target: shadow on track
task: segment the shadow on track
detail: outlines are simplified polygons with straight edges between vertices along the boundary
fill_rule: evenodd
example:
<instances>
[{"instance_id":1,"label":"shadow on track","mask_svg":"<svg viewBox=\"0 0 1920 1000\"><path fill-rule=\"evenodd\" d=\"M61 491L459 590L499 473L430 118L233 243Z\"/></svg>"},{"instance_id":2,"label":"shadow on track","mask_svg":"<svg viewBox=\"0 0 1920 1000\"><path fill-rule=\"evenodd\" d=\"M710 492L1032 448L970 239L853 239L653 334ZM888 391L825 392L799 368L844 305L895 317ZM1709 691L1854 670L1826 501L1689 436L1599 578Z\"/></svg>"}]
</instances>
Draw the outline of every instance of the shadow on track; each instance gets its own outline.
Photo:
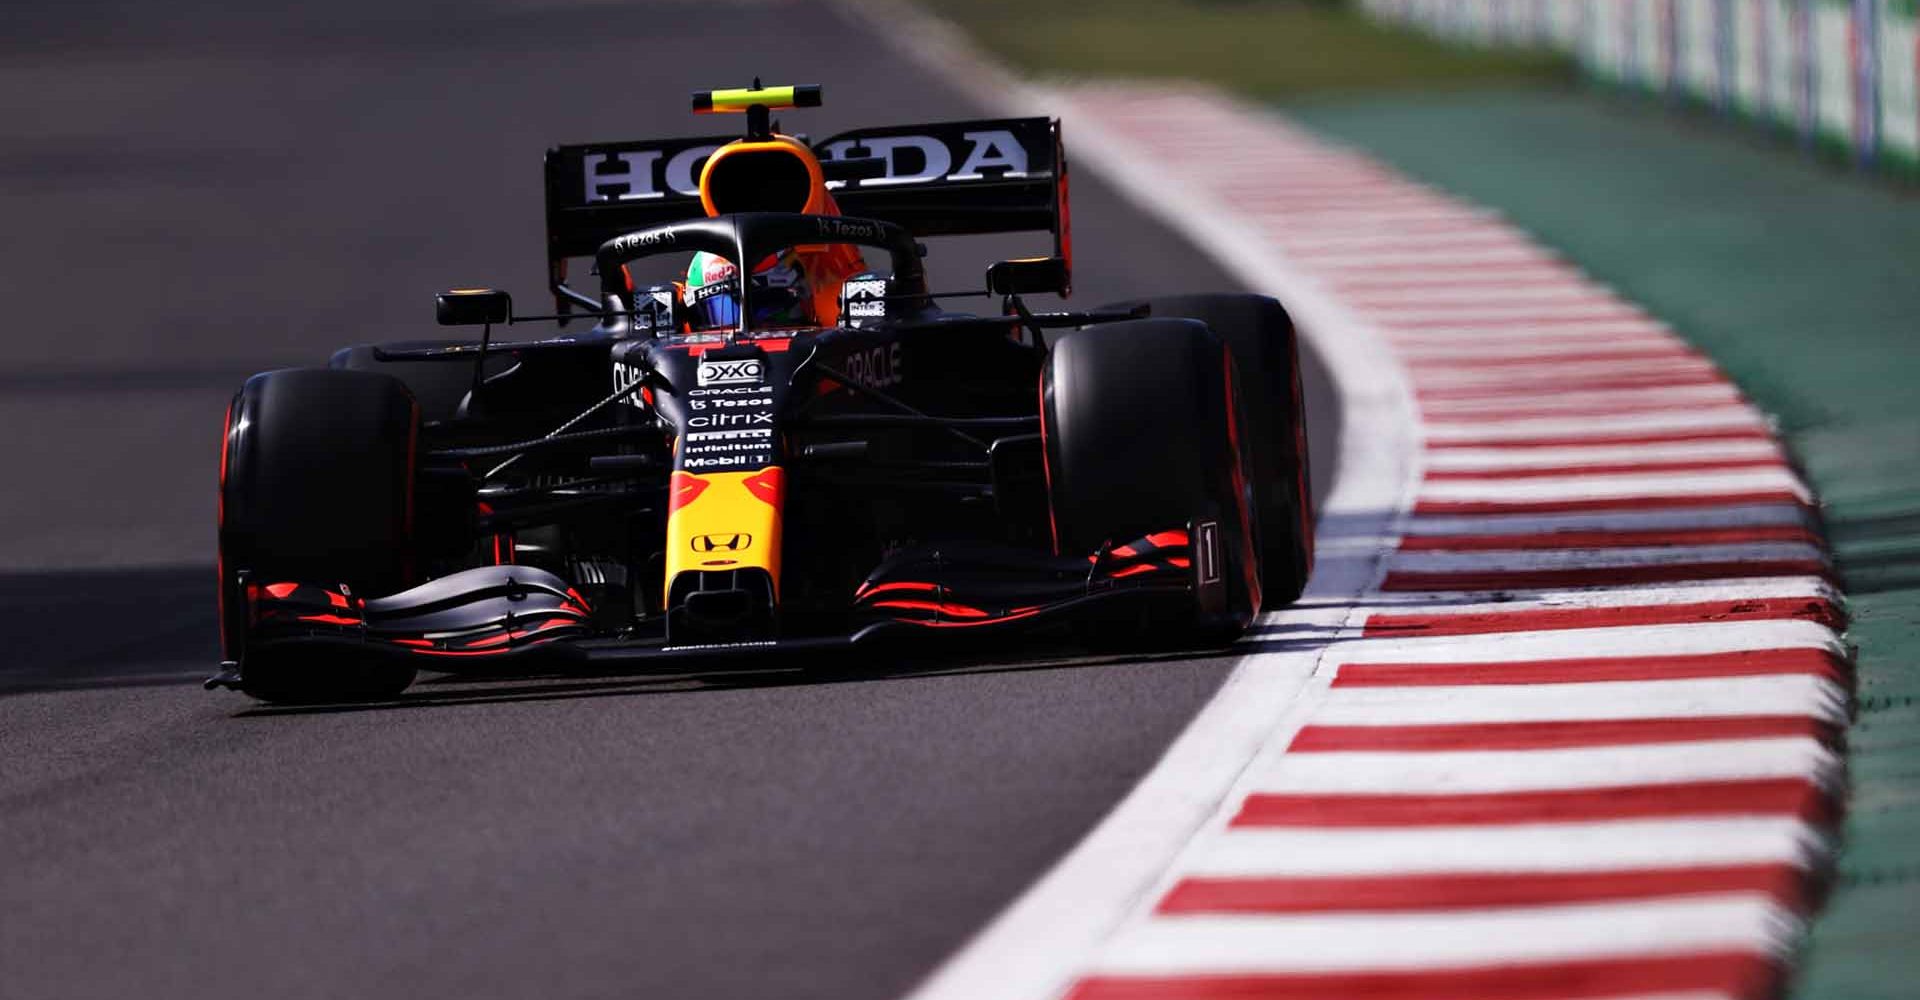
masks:
<instances>
[{"instance_id":1,"label":"shadow on track","mask_svg":"<svg viewBox=\"0 0 1920 1000\"><path fill-rule=\"evenodd\" d=\"M184 684L200 681L218 658L212 595L214 576L211 565L74 571L19 571L0 573L0 642L10 653L0 671L0 696L38 691Z\"/></svg>"},{"instance_id":2,"label":"shadow on track","mask_svg":"<svg viewBox=\"0 0 1920 1000\"><path fill-rule=\"evenodd\" d=\"M762 668L738 668L642 675L529 674L502 676L443 675L424 680L398 698L382 702L288 706L254 705L233 715L245 719L522 703L557 702L587 699L810 686L827 686L948 676L979 676L1040 670L1055 671L1159 663L1175 664L1241 656L1254 650L1243 644L1226 651L1171 651L1146 655L1110 656L1077 656L1069 646L1050 645L1045 652L1052 655L982 662L981 656L925 658L911 665L839 664L824 666L816 662L772 664ZM1324 640L1294 640L1293 645L1313 645Z\"/></svg>"}]
</instances>

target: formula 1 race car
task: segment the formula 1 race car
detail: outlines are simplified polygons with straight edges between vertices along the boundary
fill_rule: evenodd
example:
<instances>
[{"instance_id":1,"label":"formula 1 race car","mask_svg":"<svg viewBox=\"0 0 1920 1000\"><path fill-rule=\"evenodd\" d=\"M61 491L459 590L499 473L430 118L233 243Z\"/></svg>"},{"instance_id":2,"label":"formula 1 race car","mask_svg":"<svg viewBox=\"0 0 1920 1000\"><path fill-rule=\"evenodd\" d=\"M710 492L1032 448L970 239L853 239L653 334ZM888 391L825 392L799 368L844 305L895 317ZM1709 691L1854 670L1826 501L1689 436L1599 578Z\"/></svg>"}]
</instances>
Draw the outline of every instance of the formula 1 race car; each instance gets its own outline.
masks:
<instances>
[{"instance_id":1,"label":"formula 1 race car","mask_svg":"<svg viewBox=\"0 0 1920 1000\"><path fill-rule=\"evenodd\" d=\"M559 146L545 160L552 315L515 315L505 292L470 288L437 296L439 323L480 328L478 338L348 346L325 367L275 370L250 377L228 407L220 472L219 581L223 671L209 682L278 703L391 698L420 670L631 670L690 661L761 664L781 652L847 653L931 639L1062 642L1102 651L1217 647L1234 641L1261 610L1298 597L1314 559L1306 438L1294 328L1278 301L1255 295L1180 296L1076 312L1034 312L1023 297L1071 290L1068 172L1058 121L1038 117L855 130L812 144L777 132L771 110L819 105L819 87L751 88L695 94L695 111L744 113L745 137ZM926 285L921 237L1050 231L1052 255L993 263L979 292L999 310L986 316L944 311ZM799 252L858 264L805 291L813 315L770 320L769 302L794 305L793 282L756 263ZM637 282L650 259L698 254L732 268L706 284ZM494 328L533 321L561 323L558 335L511 340ZM567 284L569 261L592 256L597 295Z\"/></svg>"}]
</instances>

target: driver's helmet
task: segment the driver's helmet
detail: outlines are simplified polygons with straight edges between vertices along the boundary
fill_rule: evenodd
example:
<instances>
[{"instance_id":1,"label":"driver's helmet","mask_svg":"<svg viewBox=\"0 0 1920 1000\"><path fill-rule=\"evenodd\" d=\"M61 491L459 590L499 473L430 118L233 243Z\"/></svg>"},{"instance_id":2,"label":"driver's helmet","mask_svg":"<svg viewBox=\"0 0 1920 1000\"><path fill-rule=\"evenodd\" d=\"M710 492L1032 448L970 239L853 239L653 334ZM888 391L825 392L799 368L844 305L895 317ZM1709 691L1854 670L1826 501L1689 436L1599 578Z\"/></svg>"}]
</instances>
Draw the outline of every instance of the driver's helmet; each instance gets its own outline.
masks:
<instances>
[{"instance_id":1,"label":"driver's helmet","mask_svg":"<svg viewBox=\"0 0 1920 1000\"><path fill-rule=\"evenodd\" d=\"M790 250L764 259L751 276L754 313L749 319L754 328L805 326L814 325L814 297L799 254ZM738 269L730 260L703 250L691 260L683 290L683 303L691 330L734 329L740 323L741 293Z\"/></svg>"}]
</instances>

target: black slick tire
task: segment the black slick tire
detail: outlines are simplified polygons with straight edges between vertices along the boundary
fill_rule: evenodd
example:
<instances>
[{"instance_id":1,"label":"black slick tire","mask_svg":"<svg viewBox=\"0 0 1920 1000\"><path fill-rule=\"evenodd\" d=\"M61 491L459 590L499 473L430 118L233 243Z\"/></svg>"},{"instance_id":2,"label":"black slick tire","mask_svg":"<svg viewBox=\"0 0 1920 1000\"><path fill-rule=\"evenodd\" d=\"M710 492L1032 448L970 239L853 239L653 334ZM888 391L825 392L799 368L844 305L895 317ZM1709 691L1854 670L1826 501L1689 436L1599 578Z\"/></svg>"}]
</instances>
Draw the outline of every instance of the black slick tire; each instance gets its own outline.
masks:
<instances>
[{"instance_id":1,"label":"black slick tire","mask_svg":"<svg viewBox=\"0 0 1920 1000\"><path fill-rule=\"evenodd\" d=\"M398 380L384 374L334 369L289 369L253 376L236 396L229 412L222 465L219 542L223 625L229 648L242 648L242 690L266 701L315 702L389 697L407 688L416 671L410 663L321 649L278 652L270 645L247 649L243 596L232 592L234 576L242 570L255 585L290 582L347 587L356 597L369 598L394 593L412 582L414 478L420 413L414 399Z\"/></svg>"},{"instance_id":2,"label":"black slick tire","mask_svg":"<svg viewBox=\"0 0 1920 1000\"><path fill-rule=\"evenodd\" d=\"M1251 469L1261 524L1263 585L1267 606L1275 607L1296 601L1307 584L1314 562L1314 519L1305 408L1296 329L1281 303L1270 297L1252 294L1224 293L1158 297L1146 301L1153 317L1178 317L1201 321L1230 344L1241 377L1253 454Z\"/></svg>"},{"instance_id":3,"label":"black slick tire","mask_svg":"<svg viewBox=\"0 0 1920 1000\"><path fill-rule=\"evenodd\" d=\"M1068 333L1055 342L1041 377L1044 441L1051 515L1060 553L1075 556L1131 541L1150 533L1205 520L1218 525L1226 599L1222 607L1191 606L1168 614L1164 609L1126 610L1083 629L1082 640L1099 649L1171 648L1222 645L1237 639L1260 609L1257 524L1253 518L1237 387L1225 343L1198 321L1149 319L1100 326Z\"/></svg>"}]
</instances>

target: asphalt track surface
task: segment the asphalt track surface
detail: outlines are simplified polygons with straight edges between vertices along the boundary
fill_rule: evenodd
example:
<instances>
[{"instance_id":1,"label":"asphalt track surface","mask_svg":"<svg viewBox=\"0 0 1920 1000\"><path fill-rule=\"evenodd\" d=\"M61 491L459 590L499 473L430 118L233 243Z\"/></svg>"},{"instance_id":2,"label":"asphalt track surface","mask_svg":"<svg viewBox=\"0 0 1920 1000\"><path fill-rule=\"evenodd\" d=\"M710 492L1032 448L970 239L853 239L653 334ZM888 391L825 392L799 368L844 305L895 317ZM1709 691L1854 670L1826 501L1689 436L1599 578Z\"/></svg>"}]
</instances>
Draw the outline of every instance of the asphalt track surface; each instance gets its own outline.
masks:
<instances>
[{"instance_id":1,"label":"asphalt track surface","mask_svg":"<svg viewBox=\"0 0 1920 1000\"><path fill-rule=\"evenodd\" d=\"M803 3L342 2L249 13L201 0L156 4L86 1L0 9L0 265L7 301L0 423L11 430L0 519L0 992L7 996L892 997L902 992L1047 869L1140 777L1226 675L1230 659L988 667L821 681L798 675L422 683L401 703L343 711L279 712L197 687L214 662L210 564L218 418L227 396L251 370L319 361L340 342L428 335L428 294L439 287L494 282L540 302L539 152L551 143L706 131L683 111L686 90L765 79L825 83L828 108L789 117L808 132L982 113L834 10ZM1074 179L1078 301L1226 287L1205 259L1083 174ZM1034 251L1035 243L1010 238L936 247L935 280L963 288L993 256ZM1319 372L1308 373L1317 456L1333 455L1332 410Z\"/></svg>"}]
</instances>

